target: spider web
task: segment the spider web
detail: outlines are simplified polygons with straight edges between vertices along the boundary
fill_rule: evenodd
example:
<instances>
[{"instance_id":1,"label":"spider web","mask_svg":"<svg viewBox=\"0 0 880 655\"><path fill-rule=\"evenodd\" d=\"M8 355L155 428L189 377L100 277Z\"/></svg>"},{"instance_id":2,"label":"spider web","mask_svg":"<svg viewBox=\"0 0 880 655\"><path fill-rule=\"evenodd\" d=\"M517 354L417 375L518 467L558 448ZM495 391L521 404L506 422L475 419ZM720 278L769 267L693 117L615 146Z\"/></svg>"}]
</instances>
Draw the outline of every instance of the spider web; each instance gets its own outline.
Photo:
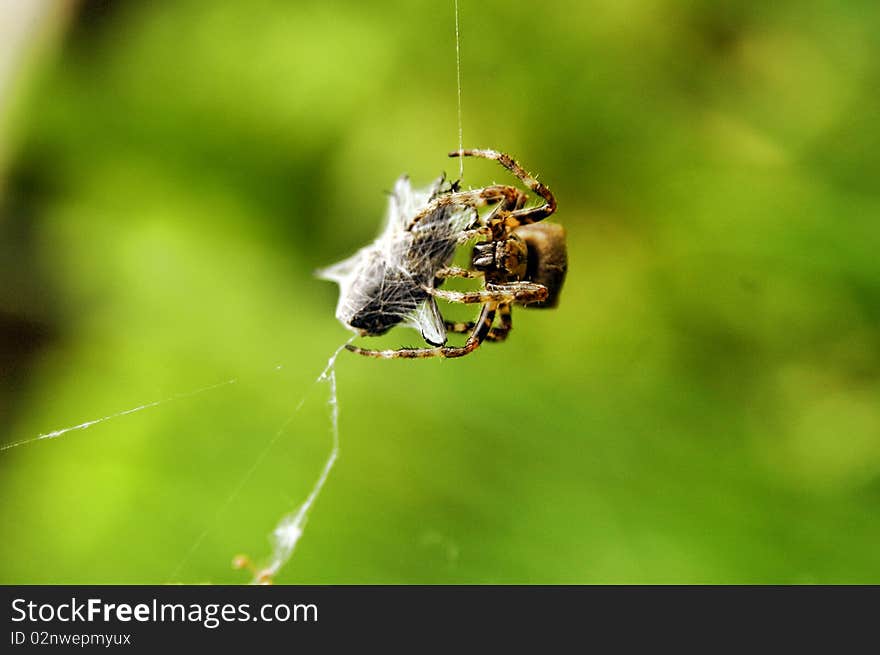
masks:
<instances>
[{"instance_id":1,"label":"spider web","mask_svg":"<svg viewBox=\"0 0 880 655\"><path fill-rule=\"evenodd\" d=\"M269 441L215 513L213 519L197 537L169 577L168 581L176 581L181 571L205 539L219 524L224 513L241 492L273 447L285 433L304 405L314 386L320 383L327 383L329 388L328 402L332 445L330 453L317 479L305 501L293 511L283 516L271 535L272 551L267 564L258 570L246 558L236 557L238 569L247 566L254 569L254 583L270 582L290 559L299 540L302 536L310 512L338 458L340 448L338 399L335 366L336 360L346 345L352 341L353 337L334 351L328 360L327 365L298 402L292 414ZM106 422L201 395L239 382L239 378L232 378L227 380L119 411L75 425L57 429L29 438L0 445L1 452L33 444L40 441L60 439L76 432L80 432Z\"/></svg>"},{"instance_id":2,"label":"spider web","mask_svg":"<svg viewBox=\"0 0 880 655\"><path fill-rule=\"evenodd\" d=\"M413 219L424 212L434 200L457 189L442 176L425 189L413 189L407 177L403 176L397 180L390 198L385 227L376 240L347 259L319 272L319 277L339 283L341 290L335 316L354 332L361 334L370 327L379 334L398 324L416 328L431 343L445 343L445 325L436 303L426 289L433 289L435 271L450 262L466 231L477 223L477 209L459 204L438 205L413 226ZM303 533L311 510L337 461L340 449L339 416L335 363L345 343L330 356L326 367L313 384L328 383L332 448L320 474L305 501L279 521L271 536L272 552L266 565L255 572L254 582L269 582L289 561ZM50 431L31 438L0 445L0 452L42 441L58 439L109 421L209 392L239 382L237 377L211 385L142 404L78 424ZM210 530L214 528L225 508L239 492L275 442L281 437L306 400L307 393L298 404L293 414L272 439L217 513L214 523L199 536L171 577L174 578ZM455 1L456 66L459 150L462 150L461 65L458 0ZM368 328L351 323L359 315ZM460 175L463 176L463 159L459 159Z\"/></svg>"},{"instance_id":3,"label":"spider web","mask_svg":"<svg viewBox=\"0 0 880 655\"><path fill-rule=\"evenodd\" d=\"M303 533L311 510L338 458L340 449L339 426L339 409L335 367L336 359L347 344L351 342L353 338L338 348L328 360L327 366L313 383L327 382L329 389L330 427L332 446L330 453L318 477L305 501L298 507L281 518L271 536L273 548L268 563L259 569L252 566L246 556L236 558L236 565L240 568L251 568L254 574L252 584L264 584L272 582L281 569L292 557L295 549ZM279 437L293 418L292 416L279 431L273 442ZM305 400L305 396L294 412L299 412ZM259 463L257 462L247 477L249 477Z\"/></svg>"}]
</instances>

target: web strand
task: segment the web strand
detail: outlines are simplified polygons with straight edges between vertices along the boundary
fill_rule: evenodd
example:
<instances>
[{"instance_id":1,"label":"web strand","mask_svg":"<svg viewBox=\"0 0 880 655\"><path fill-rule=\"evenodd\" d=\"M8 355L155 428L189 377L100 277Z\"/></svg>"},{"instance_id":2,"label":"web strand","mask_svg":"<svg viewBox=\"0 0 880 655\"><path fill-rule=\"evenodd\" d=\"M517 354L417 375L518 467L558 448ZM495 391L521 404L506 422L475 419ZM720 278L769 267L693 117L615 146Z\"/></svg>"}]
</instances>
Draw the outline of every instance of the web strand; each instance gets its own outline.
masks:
<instances>
[{"instance_id":1,"label":"web strand","mask_svg":"<svg viewBox=\"0 0 880 655\"><path fill-rule=\"evenodd\" d=\"M331 451L318 479L304 503L281 518L272 535L273 551L268 564L258 570L254 567L254 583L269 582L291 558L298 542L303 533L310 510L321 491L339 455L339 430L335 367L336 360L347 344L352 343L356 337L352 337L336 349L329 359L326 366L300 399L292 413L275 433L214 514L212 520L204 527L168 578L172 582L177 580L178 576L210 533L220 525L223 516L265 460L270 452L292 424L314 388L321 382L328 382L329 390L330 425L332 441ZM251 568L250 558L244 555L236 557L238 568Z\"/></svg>"},{"instance_id":2,"label":"web strand","mask_svg":"<svg viewBox=\"0 0 880 655\"><path fill-rule=\"evenodd\" d=\"M462 109L461 59L460 36L460 21L459 0L454 0L455 16L456 63L457 99L457 110L459 151L463 150L463 132ZM463 178L463 171L464 157L459 157L460 173L460 178Z\"/></svg>"},{"instance_id":3,"label":"web strand","mask_svg":"<svg viewBox=\"0 0 880 655\"><path fill-rule=\"evenodd\" d=\"M114 413L103 417L85 422L77 425L59 429L30 438L6 444L0 445L0 452L44 440L55 439L67 433L74 431L84 430L101 423L178 400L198 395L217 388L237 383L237 379L233 378L229 380L184 393L177 394L173 396Z\"/></svg>"},{"instance_id":4,"label":"web strand","mask_svg":"<svg viewBox=\"0 0 880 655\"><path fill-rule=\"evenodd\" d=\"M354 336L337 349L329 359L326 367L314 383L327 382L329 386L330 423L332 442L331 451L317 480L307 498L298 508L282 517L272 534L273 550L269 564L256 572L252 584L261 584L272 581L274 577L291 558L298 542L303 534L311 508L324 486L330 472L338 459L340 447L339 436L339 415L335 367L336 360L343 348L354 340Z\"/></svg>"}]
</instances>

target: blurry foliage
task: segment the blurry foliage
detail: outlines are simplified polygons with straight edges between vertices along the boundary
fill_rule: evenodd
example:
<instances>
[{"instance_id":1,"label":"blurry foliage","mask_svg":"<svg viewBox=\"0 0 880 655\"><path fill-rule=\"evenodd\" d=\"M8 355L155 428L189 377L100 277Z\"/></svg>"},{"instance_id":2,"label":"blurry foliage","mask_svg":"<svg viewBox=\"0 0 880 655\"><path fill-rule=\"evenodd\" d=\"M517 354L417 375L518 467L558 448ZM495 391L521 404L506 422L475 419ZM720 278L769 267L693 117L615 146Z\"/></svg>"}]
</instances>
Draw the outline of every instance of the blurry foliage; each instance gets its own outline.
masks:
<instances>
[{"instance_id":1,"label":"blurry foliage","mask_svg":"<svg viewBox=\"0 0 880 655\"><path fill-rule=\"evenodd\" d=\"M880 582L880 186L880 46L877 2L564 1L525 6L463 1L464 144L509 150L555 190L570 241L570 276L558 311L516 311L512 339L459 361L385 362L342 356L338 365L343 453L282 582ZM347 333L333 318L336 288L313 279L310 271L350 253L378 232L388 190L402 171L421 184L458 166L444 157L457 143L452 3L429 2L84 3L63 42L36 65L11 133L16 146L0 211L0 428L9 442L234 377L237 384L0 455L1 582L244 582L228 564L236 552L265 555L274 521L304 498L330 448L323 386L314 388L305 407L232 502L224 503ZM480 186L506 174L483 163L468 161L464 183ZM417 334L400 329L379 342L417 344ZM173 575L205 527L211 531Z\"/></svg>"}]
</instances>

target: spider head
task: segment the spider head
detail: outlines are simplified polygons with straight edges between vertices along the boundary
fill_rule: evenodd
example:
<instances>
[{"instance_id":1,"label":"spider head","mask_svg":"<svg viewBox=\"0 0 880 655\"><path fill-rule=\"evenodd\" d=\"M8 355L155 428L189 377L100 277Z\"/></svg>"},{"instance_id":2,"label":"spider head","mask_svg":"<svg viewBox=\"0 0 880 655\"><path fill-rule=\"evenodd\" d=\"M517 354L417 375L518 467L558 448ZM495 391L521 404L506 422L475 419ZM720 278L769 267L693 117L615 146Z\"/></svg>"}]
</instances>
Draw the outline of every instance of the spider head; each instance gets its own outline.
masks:
<instances>
[{"instance_id":1,"label":"spider head","mask_svg":"<svg viewBox=\"0 0 880 655\"><path fill-rule=\"evenodd\" d=\"M488 280L493 282L500 283L507 281L524 279L527 271L527 262L528 250L525 241L516 235L512 234L505 239L495 240L475 244L472 256L472 263L474 268L485 272Z\"/></svg>"}]
</instances>

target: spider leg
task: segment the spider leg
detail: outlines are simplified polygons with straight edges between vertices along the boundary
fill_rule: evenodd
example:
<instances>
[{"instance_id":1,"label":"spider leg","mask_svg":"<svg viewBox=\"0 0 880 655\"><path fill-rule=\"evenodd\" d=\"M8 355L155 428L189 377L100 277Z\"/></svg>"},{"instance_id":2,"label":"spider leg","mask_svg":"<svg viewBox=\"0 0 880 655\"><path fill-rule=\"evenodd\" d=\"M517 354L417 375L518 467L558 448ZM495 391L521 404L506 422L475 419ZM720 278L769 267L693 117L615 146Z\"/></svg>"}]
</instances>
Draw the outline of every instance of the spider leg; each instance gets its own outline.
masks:
<instances>
[{"instance_id":1,"label":"spider leg","mask_svg":"<svg viewBox=\"0 0 880 655\"><path fill-rule=\"evenodd\" d=\"M470 333L473 329L475 325L474 321L462 322L445 321L444 324L448 332L457 334Z\"/></svg>"},{"instance_id":2,"label":"spider leg","mask_svg":"<svg viewBox=\"0 0 880 655\"><path fill-rule=\"evenodd\" d=\"M488 149L470 149L456 151L449 153L449 157L478 157L496 161L507 169L514 175L523 182L525 186L545 200L544 204L530 208L519 208L510 212L510 216L514 218L520 225L540 221L554 213L556 209L556 200L549 188L527 172L509 155Z\"/></svg>"},{"instance_id":3,"label":"spider leg","mask_svg":"<svg viewBox=\"0 0 880 655\"><path fill-rule=\"evenodd\" d=\"M482 237L491 237L492 233L491 229L485 226L481 226L481 227L469 230L462 231L457 240L458 245L462 245L472 240Z\"/></svg>"},{"instance_id":4,"label":"spider leg","mask_svg":"<svg viewBox=\"0 0 880 655\"><path fill-rule=\"evenodd\" d=\"M512 328L511 307L509 304L501 304L498 308L499 325L494 325L486 336L485 340L491 342L500 342L505 340ZM458 334L471 332L475 326L475 322L456 322L446 321L445 325L448 332Z\"/></svg>"},{"instance_id":5,"label":"spider leg","mask_svg":"<svg viewBox=\"0 0 880 655\"><path fill-rule=\"evenodd\" d=\"M350 351L360 355L377 358L391 359L402 358L422 358L437 357L450 358L461 357L475 351L491 331L496 311L496 305L488 302L483 307L479 318L464 345L460 347L410 348L383 350L374 350L361 348L347 343L345 347Z\"/></svg>"},{"instance_id":6,"label":"spider leg","mask_svg":"<svg viewBox=\"0 0 880 655\"><path fill-rule=\"evenodd\" d=\"M507 210L514 210L522 208L528 200L528 195L520 189L515 186L494 184L481 190L472 191L468 193L487 193L490 197L494 198L501 194L502 199L500 203L499 207Z\"/></svg>"},{"instance_id":7,"label":"spider leg","mask_svg":"<svg viewBox=\"0 0 880 655\"><path fill-rule=\"evenodd\" d=\"M484 272L475 270L452 266L448 266L440 269L435 274L435 278L443 279L454 278L472 279L481 278L484 276Z\"/></svg>"},{"instance_id":8,"label":"spider leg","mask_svg":"<svg viewBox=\"0 0 880 655\"><path fill-rule=\"evenodd\" d=\"M493 185L480 189L454 192L442 195L433 199L417 214L411 219L406 227L408 231L412 230L416 224L442 207L449 205L467 206L476 210L483 207L497 203L501 203L506 207L513 207L522 202L518 199L523 195L518 188L508 185Z\"/></svg>"},{"instance_id":9,"label":"spider leg","mask_svg":"<svg viewBox=\"0 0 880 655\"><path fill-rule=\"evenodd\" d=\"M512 329L512 313L510 304L504 304L499 306L498 315L500 324L492 328L492 333L488 338L495 342L500 342L505 340Z\"/></svg>"},{"instance_id":10,"label":"spider leg","mask_svg":"<svg viewBox=\"0 0 880 655\"><path fill-rule=\"evenodd\" d=\"M434 297L451 302L466 304L485 303L514 304L526 304L543 301L547 298L548 292L547 288L540 284L522 281L516 281L498 285L487 284L485 289L460 292L424 287L425 291Z\"/></svg>"}]
</instances>

